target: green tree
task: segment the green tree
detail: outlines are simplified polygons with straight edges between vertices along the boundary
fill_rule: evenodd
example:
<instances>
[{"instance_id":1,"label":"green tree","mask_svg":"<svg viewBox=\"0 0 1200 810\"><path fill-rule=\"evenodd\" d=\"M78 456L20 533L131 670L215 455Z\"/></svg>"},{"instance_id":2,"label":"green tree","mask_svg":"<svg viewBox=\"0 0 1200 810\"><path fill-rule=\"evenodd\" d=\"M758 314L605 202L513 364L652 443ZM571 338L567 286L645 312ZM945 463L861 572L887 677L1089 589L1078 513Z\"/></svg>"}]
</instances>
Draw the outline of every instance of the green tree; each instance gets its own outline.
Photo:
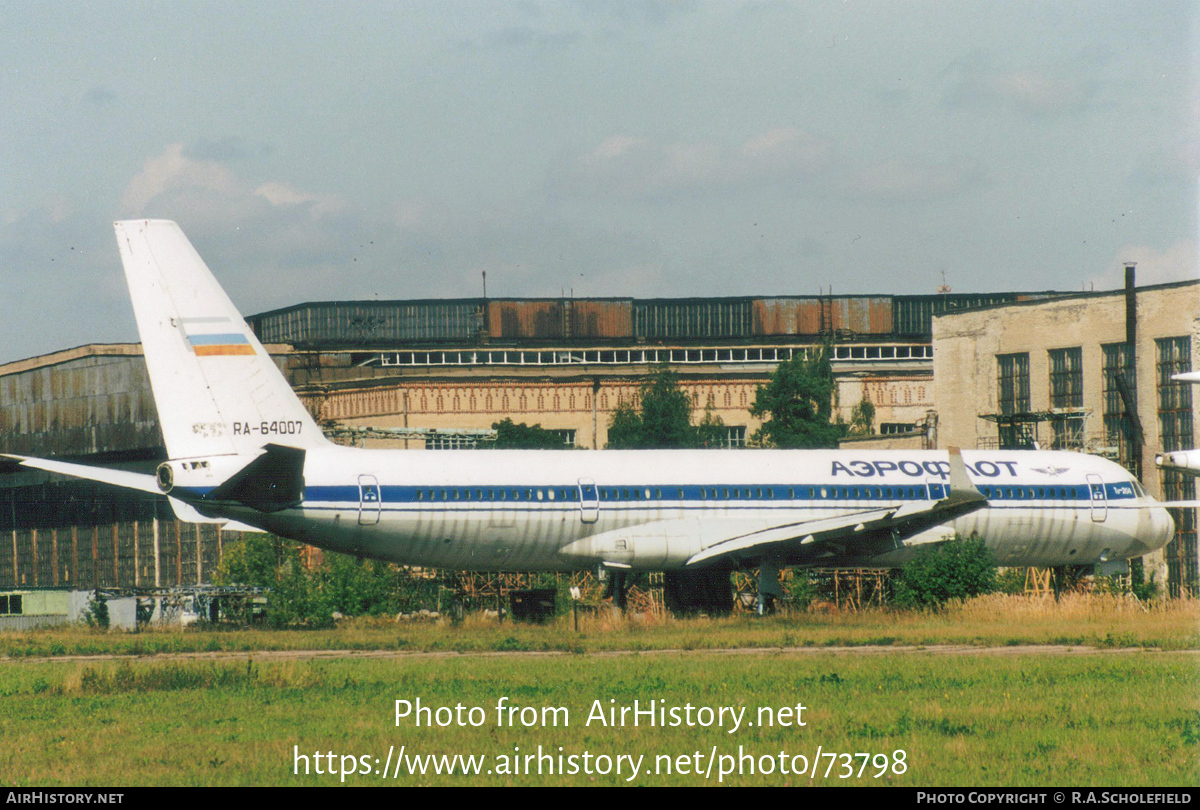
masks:
<instances>
[{"instance_id":1,"label":"green tree","mask_svg":"<svg viewBox=\"0 0 1200 810\"><path fill-rule=\"evenodd\" d=\"M720 448L725 447L727 434L723 420L715 414L715 410L711 401L706 404L703 418L695 427L696 446L706 448Z\"/></svg>"},{"instance_id":2,"label":"green tree","mask_svg":"<svg viewBox=\"0 0 1200 810\"><path fill-rule=\"evenodd\" d=\"M921 550L902 568L899 578L894 581L893 604L899 607L940 607L952 599L963 599L997 590L997 566L994 556L978 536L970 538L941 543L931 548Z\"/></svg>"},{"instance_id":3,"label":"green tree","mask_svg":"<svg viewBox=\"0 0 1200 810\"><path fill-rule=\"evenodd\" d=\"M724 422L708 407L699 425L692 425L692 403L687 393L680 388L678 375L665 366L654 371L642 385L636 402L622 402L614 412L609 425L607 447L611 449L650 449L689 448L721 446L724 436Z\"/></svg>"},{"instance_id":4,"label":"green tree","mask_svg":"<svg viewBox=\"0 0 1200 810\"><path fill-rule=\"evenodd\" d=\"M241 541L227 546L216 575L216 585L238 584L269 589L266 619L272 627L326 627L332 624L333 605L317 573L306 570L301 559L299 543L259 533L245 533Z\"/></svg>"},{"instance_id":5,"label":"green tree","mask_svg":"<svg viewBox=\"0 0 1200 810\"><path fill-rule=\"evenodd\" d=\"M750 409L751 416L765 421L752 437L752 442L759 445L783 448L836 448L838 441L844 434L845 426L839 422L831 422L835 384L829 359L830 349L828 345L806 360L799 352L789 360L779 364L769 383L758 386L755 399Z\"/></svg>"},{"instance_id":6,"label":"green tree","mask_svg":"<svg viewBox=\"0 0 1200 810\"><path fill-rule=\"evenodd\" d=\"M862 400L852 409L849 434L857 436L871 436L874 432L875 408L865 393Z\"/></svg>"},{"instance_id":7,"label":"green tree","mask_svg":"<svg viewBox=\"0 0 1200 810\"><path fill-rule=\"evenodd\" d=\"M529 427L526 423L514 423L510 417L493 424L492 428L497 431L497 438L492 446L496 449L564 449L566 445L561 436L553 431L542 428L539 423Z\"/></svg>"}]
</instances>

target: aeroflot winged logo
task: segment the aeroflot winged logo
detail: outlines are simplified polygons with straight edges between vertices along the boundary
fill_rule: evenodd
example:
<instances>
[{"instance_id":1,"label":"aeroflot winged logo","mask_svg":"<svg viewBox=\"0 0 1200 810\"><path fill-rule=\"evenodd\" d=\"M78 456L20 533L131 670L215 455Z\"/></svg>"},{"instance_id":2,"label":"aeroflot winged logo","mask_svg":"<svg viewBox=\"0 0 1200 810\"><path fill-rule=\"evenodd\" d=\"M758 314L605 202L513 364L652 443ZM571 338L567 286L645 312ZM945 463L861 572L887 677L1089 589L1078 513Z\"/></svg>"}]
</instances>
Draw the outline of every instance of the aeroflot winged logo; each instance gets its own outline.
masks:
<instances>
[{"instance_id":1,"label":"aeroflot winged logo","mask_svg":"<svg viewBox=\"0 0 1200 810\"><path fill-rule=\"evenodd\" d=\"M183 331L190 348L196 356L223 356L254 355L255 351L244 334L238 332L216 331L223 327L227 330L231 325L230 318L183 318Z\"/></svg>"},{"instance_id":2,"label":"aeroflot winged logo","mask_svg":"<svg viewBox=\"0 0 1200 810\"><path fill-rule=\"evenodd\" d=\"M1056 476L1068 471L1069 468L1064 467L1046 466L1048 467L1036 468L1032 468L1034 472L1040 472L1050 476Z\"/></svg>"}]
</instances>

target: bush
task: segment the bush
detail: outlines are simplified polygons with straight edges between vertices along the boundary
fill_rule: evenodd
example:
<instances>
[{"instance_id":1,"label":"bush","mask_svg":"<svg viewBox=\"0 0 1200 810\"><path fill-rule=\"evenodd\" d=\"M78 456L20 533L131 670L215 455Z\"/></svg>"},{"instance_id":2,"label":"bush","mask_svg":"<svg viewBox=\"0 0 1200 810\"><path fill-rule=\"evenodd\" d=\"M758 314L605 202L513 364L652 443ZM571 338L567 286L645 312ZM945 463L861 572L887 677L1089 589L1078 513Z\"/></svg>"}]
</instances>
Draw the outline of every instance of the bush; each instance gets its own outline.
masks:
<instances>
[{"instance_id":1,"label":"bush","mask_svg":"<svg viewBox=\"0 0 1200 810\"><path fill-rule=\"evenodd\" d=\"M904 566L894 586L893 604L899 607L940 607L951 599L963 599L995 591L997 586L997 569L994 556L979 537L974 537L943 543L929 549L918 551L916 556Z\"/></svg>"},{"instance_id":2,"label":"bush","mask_svg":"<svg viewBox=\"0 0 1200 810\"><path fill-rule=\"evenodd\" d=\"M785 596L790 598L793 608L806 611L816 598L817 594L809 572L805 569L793 569L791 577L785 576L783 585Z\"/></svg>"},{"instance_id":3,"label":"bush","mask_svg":"<svg viewBox=\"0 0 1200 810\"><path fill-rule=\"evenodd\" d=\"M998 574L996 581L996 589L1007 595L1023 595L1026 591L1027 568L1006 568Z\"/></svg>"},{"instance_id":4,"label":"bush","mask_svg":"<svg viewBox=\"0 0 1200 810\"><path fill-rule=\"evenodd\" d=\"M110 627L110 617L107 605L106 599L101 593L97 592L95 597L89 602L88 606L83 615L88 626L93 628L106 629Z\"/></svg>"}]
</instances>

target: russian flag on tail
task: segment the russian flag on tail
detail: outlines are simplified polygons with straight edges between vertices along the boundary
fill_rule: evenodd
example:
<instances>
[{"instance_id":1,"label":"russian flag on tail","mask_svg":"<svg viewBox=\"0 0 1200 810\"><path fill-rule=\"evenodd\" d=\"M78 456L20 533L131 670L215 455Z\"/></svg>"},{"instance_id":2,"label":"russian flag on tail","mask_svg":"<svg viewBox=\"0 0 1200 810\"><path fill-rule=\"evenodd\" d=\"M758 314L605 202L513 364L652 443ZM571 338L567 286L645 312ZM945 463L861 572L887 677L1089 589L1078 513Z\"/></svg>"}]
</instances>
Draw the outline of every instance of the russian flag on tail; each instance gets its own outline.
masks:
<instances>
[{"instance_id":1,"label":"russian flag on tail","mask_svg":"<svg viewBox=\"0 0 1200 810\"><path fill-rule=\"evenodd\" d=\"M255 355L255 350L244 335L239 333L219 333L215 334L196 334L188 335L187 339L196 356L222 356Z\"/></svg>"}]
</instances>

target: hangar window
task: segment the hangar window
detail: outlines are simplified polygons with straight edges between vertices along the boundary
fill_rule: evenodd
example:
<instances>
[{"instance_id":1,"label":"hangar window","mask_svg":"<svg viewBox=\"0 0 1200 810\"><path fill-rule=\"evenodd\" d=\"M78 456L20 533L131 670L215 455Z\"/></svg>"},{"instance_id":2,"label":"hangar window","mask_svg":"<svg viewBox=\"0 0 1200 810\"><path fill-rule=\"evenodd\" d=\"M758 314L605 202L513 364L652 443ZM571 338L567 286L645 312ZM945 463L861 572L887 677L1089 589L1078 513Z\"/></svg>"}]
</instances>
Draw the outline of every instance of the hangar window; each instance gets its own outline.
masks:
<instances>
[{"instance_id":1,"label":"hangar window","mask_svg":"<svg viewBox=\"0 0 1200 810\"><path fill-rule=\"evenodd\" d=\"M1107 445L1118 447L1118 462L1136 475L1140 473L1140 459L1133 451L1133 444L1130 437L1134 435L1134 426L1125 406L1125 397L1129 399L1131 408L1137 409L1136 365L1133 353L1127 343L1102 344L1103 422Z\"/></svg>"},{"instance_id":2,"label":"hangar window","mask_svg":"<svg viewBox=\"0 0 1200 810\"><path fill-rule=\"evenodd\" d=\"M998 404L1000 416L1011 416L1030 413L1029 358L1028 353L996 355L998 372ZM999 445L1001 449L1020 449L1029 445L1031 438L1029 434L1030 423L1002 419L999 424Z\"/></svg>"},{"instance_id":3,"label":"hangar window","mask_svg":"<svg viewBox=\"0 0 1200 810\"><path fill-rule=\"evenodd\" d=\"M1050 370L1050 404L1052 409L1079 409L1083 404L1082 347L1049 350ZM1051 449L1077 449L1082 447L1083 437L1083 416L1063 414L1051 420L1052 434Z\"/></svg>"}]
</instances>

